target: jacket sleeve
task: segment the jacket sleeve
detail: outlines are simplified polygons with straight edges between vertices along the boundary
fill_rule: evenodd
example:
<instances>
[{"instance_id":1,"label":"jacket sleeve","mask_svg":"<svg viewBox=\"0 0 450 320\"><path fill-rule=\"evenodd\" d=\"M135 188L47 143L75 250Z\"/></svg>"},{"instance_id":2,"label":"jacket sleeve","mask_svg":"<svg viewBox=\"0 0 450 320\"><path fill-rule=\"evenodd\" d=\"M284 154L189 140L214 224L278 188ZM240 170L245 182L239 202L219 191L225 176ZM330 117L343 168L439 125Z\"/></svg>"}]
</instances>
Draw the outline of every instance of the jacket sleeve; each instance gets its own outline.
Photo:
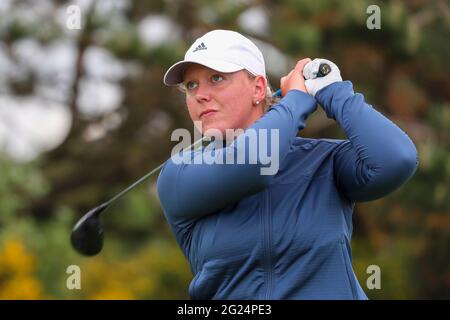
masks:
<instances>
[{"instance_id":1,"label":"jacket sleeve","mask_svg":"<svg viewBox=\"0 0 450 320\"><path fill-rule=\"evenodd\" d=\"M315 99L309 95L299 90L290 90L279 103L273 106L249 128L240 135L229 146L212 150L206 149L196 152L189 152L193 163L181 163L174 161L174 156L167 160L159 175L157 184L158 194L166 216L170 222L179 222L192 220L214 212L236 202L245 196L258 192L266 187L270 179L270 175L261 175L261 169L269 167L266 159L278 155L280 164L288 152L299 130L304 129L307 116L314 111L317 105ZM267 139L267 151L263 160L254 149L254 143L250 144L246 141L256 141L250 139L250 135L256 136L258 147L261 139ZM244 165L235 161L231 165L223 159L229 154L245 154L245 160L253 157L253 161L246 161ZM271 129L278 129L279 142L276 147L271 140L273 132ZM200 160L201 156L215 159L212 165ZM266 129L267 135L253 134L256 132L265 131L260 129Z\"/></svg>"},{"instance_id":2,"label":"jacket sleeve","mask_svg":"<svg viewBox=\"0 0 450 320\"><path fill-rule=\"evenodd\" d=\"M334 157L334 174L339 189L352 201L369 201L385 196L399 187L414 174L418 164L418 157L416 148L406 133L379 112L365 102L362 94L354 93L350 80L331 84L318 92L315 97L324 109L328 117L336 120L344 131L348 139L339 147Z\"/></svg>"}]
</instances>

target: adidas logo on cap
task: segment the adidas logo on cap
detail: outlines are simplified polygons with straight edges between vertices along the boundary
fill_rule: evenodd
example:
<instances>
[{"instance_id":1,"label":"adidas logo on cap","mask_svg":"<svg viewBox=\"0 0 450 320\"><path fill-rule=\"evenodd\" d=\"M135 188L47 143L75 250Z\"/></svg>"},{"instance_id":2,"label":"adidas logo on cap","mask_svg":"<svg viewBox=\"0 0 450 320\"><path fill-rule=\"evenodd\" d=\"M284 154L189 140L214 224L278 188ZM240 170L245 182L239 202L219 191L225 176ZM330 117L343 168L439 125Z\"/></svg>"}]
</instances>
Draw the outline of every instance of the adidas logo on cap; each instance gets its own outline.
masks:
<instances>
[{"instance_id":1,"label":"adidas logo on cap","mask_svg":"<svg viewBox=\"0 0 450 320\"><path fill-rule=\"evenodd\" d=\"M194 52L196 52L200 50L206 50L207 48L204 44L203 42L197 46L193 51Z\"/></svg>"}]
</instances>

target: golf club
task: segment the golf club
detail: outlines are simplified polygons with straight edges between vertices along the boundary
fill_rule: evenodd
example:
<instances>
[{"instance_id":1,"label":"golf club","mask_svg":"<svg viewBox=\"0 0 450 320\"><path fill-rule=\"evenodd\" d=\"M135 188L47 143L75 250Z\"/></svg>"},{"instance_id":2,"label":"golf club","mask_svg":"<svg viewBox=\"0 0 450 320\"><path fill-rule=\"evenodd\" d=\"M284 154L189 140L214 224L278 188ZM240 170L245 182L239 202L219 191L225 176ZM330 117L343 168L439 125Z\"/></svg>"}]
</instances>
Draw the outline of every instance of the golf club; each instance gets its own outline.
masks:
<instances>
[{"instance_id":1,"label":"golf club","mask_svg":"<svg viewBox=\"0 0 450 320\"><path fill-rule=\"evenodd\" d=\"M102 250L103 244L103 230L101 217L101 213L113 202L121 197L160 169L161 169L164 163L149 172L141 178L125 189L109 200L94 208L88 212L77 222L72 230L70 240L71 238L71 243L74 249L81 254L87 256L92 256L97 254ZM204 141L206 137L203 137L184 149L183 152L195 146Z\"/></svg>"},{"instance_id":2,"label":"golf club","mask_svg":"<svg viewBox=\"0 0 450 320\"><path fill-rule=\"evenodd\" d=\"M164 163L149 172L141 178L109 200L94 208L89 211L77 222L72 230L70 238L73 248L82 255L91 256L98 254L102 250L103 244L103 229L101 217L101 214L110 204L124 195L129 191L134 188L153 174L163 167ZM322 63L319 67L318 77L322 77L326 75L331 71L331 67L327 63ZM183 152L195 146L204 141L206 137L203 137L184 149ZM281 97L281 88L273 94L273 97Z\"/></svg>"}]
</instances>

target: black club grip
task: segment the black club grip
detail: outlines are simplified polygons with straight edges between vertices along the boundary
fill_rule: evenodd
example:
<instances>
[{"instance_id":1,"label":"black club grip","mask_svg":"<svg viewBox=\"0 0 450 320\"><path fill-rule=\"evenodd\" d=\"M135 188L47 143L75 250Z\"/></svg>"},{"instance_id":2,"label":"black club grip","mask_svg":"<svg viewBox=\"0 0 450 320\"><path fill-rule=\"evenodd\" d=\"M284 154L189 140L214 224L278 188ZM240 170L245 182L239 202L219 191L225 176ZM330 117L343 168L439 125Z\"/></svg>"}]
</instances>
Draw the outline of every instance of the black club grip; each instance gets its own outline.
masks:
<instances>
[{"instance_id":1,"label":"black club grip","mask_svg":"<svg viewBox=\"0 0 450 320\"><path fill-rule=\"evenodd\" d=\"M331 72L331 68L329 64L325 63L321 63L323 64L320 64L319 69L317 75L317 77L321 77L325 76Z\"/></svg>"}]
</instances>

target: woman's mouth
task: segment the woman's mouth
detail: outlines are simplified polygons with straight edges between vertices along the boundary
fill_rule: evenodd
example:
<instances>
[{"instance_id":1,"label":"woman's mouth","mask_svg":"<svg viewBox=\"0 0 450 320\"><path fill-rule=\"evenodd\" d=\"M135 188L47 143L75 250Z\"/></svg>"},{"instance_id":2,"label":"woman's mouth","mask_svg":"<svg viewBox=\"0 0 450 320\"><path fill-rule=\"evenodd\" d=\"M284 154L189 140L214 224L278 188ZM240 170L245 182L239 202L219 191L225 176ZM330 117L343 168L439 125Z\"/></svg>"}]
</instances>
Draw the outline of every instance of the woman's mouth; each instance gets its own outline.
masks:
<instances>
[{"instance_id":1,"label":"woman's mouth","mask_svg":"<svg viewBox=\"0 0 450 320\"><path fill-rule=\"evenodd\" d=\"M201 118L207 117L217 112L216 110L207 110L203 111L200 115L200 119Z\"/></svg>"}]
</instances>

